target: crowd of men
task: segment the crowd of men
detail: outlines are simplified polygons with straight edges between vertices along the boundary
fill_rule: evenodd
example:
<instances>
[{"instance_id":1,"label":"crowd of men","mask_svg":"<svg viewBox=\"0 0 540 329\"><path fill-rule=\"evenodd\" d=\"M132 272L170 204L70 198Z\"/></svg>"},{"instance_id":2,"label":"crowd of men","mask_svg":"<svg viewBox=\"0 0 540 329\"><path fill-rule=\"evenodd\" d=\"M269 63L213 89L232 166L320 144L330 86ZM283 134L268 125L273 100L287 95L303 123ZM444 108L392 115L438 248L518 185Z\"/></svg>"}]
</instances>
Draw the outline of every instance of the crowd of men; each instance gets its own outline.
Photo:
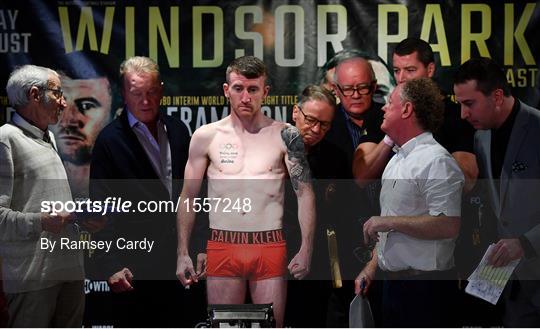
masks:
<instances>
[{"instance_id":1,"label":"crowd of men","mask_svg":"<svg viewBox=\"0 0 540 329\"><path fill-rule=\"evenodd\" d=\"M0 260L7 313L0 298L0 318L13 327L81 326L84 310L82 249L46 251L41 246L43 240L60 243L64 239L78 241L80 229L90 231L96 241L155 241L153 250L96 250L95 262L100 266L96 278L106 280L113 292L114 326L192 326L206 317L206 304L242 304L248 299L255 304L272 304L277 326L349 326L349 305L356 293L371 299L376 325L387 327L442 327L467 325L455 307L463 298L455 248L464 220L462 199L475 188L483 191L493 218L485 218L497 226L494 251L488 256L489 263L496 268L520 260L498 303L501 325L540 327L540 207L534 198L540 187L540 112L512 96L503 70L490 58L472 58L458 68L452 85L456 103L436 85L436 63L429 43L409 37L395 47L392 59L393 77L388 75L379 59L357 51L341 51L325 66L320 85L306 85L292 111L293 125L269 119L260 108L269 91L267 66L257 57L245 56L233 60L227 68L223 90L232 110L229 116L196 129L192 137L180 121L158 111L164 88L157 63L146 57L132 57L121 63L119 81L125 110L111 122L105 107L110 109L111 97L108 79L95 84L67 77L47 68L27 64L13 71L6 86L9 101L16 111L11 121L0 127ZM69 201L78 196L101 202L113 197L138 202L183 200L177 212L115 212L82 218L69 212L47 213L40 208L43 201ZM200 195L224 203L205 216L197 210ZM70 88L84 92L79 98L65 100ZM239 205L225 211L226 201Z\"/></svg>"}]
</instances>

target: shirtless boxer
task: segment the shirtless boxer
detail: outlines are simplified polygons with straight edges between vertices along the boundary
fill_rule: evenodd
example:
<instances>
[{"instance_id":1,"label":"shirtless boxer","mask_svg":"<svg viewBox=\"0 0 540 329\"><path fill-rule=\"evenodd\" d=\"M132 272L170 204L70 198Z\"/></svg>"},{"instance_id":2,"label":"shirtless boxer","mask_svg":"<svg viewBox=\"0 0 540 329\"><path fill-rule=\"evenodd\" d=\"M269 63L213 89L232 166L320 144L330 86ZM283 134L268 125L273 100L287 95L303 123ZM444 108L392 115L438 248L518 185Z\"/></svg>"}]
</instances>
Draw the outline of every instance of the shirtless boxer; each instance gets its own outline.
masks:
<instances>
[{"instance_id":1,"label":"shirtless boxer","mask_svg":"<svg viewBox=\"0 0 540 329\"><path fill-rule=\"evenodd\" d=\"M230 199L233 203L239 199L242 206L249 202L251 207L244 207L239 211L225 212L223 206L209 212L209 220L211 233L207 249L207 291L209 304L244 304L248 283L252 301L256 304L273 303L277 327L283 326L286 292L286 248L282 232L282 224L285 180L288 173L298 198L298 213L302 238L300 250L293 258L287 268L296 279L303 279L309 272L315 223L314 206L314 196L311 185L309 168L304 152L304 145L298 130L293 126L270 119L261 112L261 105L270 88L265 82L267 76L264 63L255 57L245 56L234 60L227 69L223 90L231 105L231 114L222 120L200 127L192 136L181 196L182 204L186 199L192 204L193 198L198 196L205 173L208 179L208 198ZM180 206L177 221L179 229L177 276L185 286L197 281L201 274L201 268L196 273L188 253L189 241L195 218L194 209Z\"/></svg>"}]
</instances>

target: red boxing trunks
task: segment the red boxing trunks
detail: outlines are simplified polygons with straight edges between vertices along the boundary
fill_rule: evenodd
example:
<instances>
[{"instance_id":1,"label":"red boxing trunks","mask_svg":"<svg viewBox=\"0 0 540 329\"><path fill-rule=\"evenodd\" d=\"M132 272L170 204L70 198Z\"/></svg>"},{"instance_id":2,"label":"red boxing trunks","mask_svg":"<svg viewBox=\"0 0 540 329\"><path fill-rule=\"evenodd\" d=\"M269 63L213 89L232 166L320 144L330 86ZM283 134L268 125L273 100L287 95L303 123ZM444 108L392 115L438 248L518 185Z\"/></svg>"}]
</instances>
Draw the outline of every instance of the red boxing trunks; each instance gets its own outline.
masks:
<instances>
[{"instance_id":1,"label":"red boxing trunks","mask_svg":"<svg viewBox=\"0 0 540 329\"><path fill-rule=\"evenodd\" d=\"M241 278L249 280L260 280L277 277L283 277L286 273L286 262L287 258L286 243L283 237L283 232L281 229L268 231L252 232L240 232L211 229L210 236L207 247L207 275L217 277L228 277Z\"/></svg>"}]
</instances>

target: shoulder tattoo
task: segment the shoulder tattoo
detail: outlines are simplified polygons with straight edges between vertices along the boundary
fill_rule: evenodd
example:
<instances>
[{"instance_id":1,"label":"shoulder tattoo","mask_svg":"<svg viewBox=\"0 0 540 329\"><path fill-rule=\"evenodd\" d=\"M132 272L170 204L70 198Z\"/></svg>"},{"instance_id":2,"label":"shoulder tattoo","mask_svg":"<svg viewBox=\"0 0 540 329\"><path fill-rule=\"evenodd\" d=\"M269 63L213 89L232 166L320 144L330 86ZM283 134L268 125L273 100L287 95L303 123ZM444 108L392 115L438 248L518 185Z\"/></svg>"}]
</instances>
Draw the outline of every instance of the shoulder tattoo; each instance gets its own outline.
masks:
<instances>
[{"instance_id":1,"label":"shoulder tattoo","mask_svg":"<svg viewBox=\"0 0 540 329\"><path fill-rule=\"evenodd\" d=\"M288 160L292 163L289 169L289 173L293 187L297 192L299 182L305 183L310 181L310 171L309 164L306 157L303 140L297 128L287 124L281 131L281 136L286 146Z\"/></svg>"}]
</instances>

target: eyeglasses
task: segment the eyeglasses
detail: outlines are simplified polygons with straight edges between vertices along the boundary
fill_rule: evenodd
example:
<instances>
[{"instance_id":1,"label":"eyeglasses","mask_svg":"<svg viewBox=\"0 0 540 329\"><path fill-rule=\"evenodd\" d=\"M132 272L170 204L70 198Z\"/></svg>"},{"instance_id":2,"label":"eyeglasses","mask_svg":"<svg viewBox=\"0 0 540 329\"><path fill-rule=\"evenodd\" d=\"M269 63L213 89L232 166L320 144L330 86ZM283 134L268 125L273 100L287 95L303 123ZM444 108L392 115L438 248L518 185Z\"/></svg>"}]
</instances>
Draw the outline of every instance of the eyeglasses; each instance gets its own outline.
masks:
<instances>
[{"instance_id":1,"label":"eyeglasses","mask_svg":"<svg viewBox=\"0 0 540 329\"><path fill-rule=\"evenodd\" d=\"M372 92L372 88L373 82L370 83L360 84L354 87L350 86L343 87L336 83L336 85L340 91L343 95L348 97L353 96L356 91L360 95L367 95L371 93Z\"/></svg>"},{"instance_id":2,"label":"eyeglasses","mask_svg":"<svg viewBox=\"0 0 540 329\"><path fill-rule=\"evenodd\" d=\"M320 129L324 131L328 130L331 126L331 122L327 121L321 121L313 117L314 116L307 115L303 112L302 108L298 105L297 106L298 108L304 117L304 120L307 125L311 128L315 127L318 123L320 125Z\"/></svg>"},{"instance_id":3,"label":"eyeglasses","mask_svg":"<svg viewBox=\"0 0 540 329\"><path fill-rule=\"evenodd\" d=\"M52 92L56 98L62 98L63 96L63 90L60 88L56 89L50 88L43 88L43 90L47 90Z\"/></svg>"}]
</instances>

